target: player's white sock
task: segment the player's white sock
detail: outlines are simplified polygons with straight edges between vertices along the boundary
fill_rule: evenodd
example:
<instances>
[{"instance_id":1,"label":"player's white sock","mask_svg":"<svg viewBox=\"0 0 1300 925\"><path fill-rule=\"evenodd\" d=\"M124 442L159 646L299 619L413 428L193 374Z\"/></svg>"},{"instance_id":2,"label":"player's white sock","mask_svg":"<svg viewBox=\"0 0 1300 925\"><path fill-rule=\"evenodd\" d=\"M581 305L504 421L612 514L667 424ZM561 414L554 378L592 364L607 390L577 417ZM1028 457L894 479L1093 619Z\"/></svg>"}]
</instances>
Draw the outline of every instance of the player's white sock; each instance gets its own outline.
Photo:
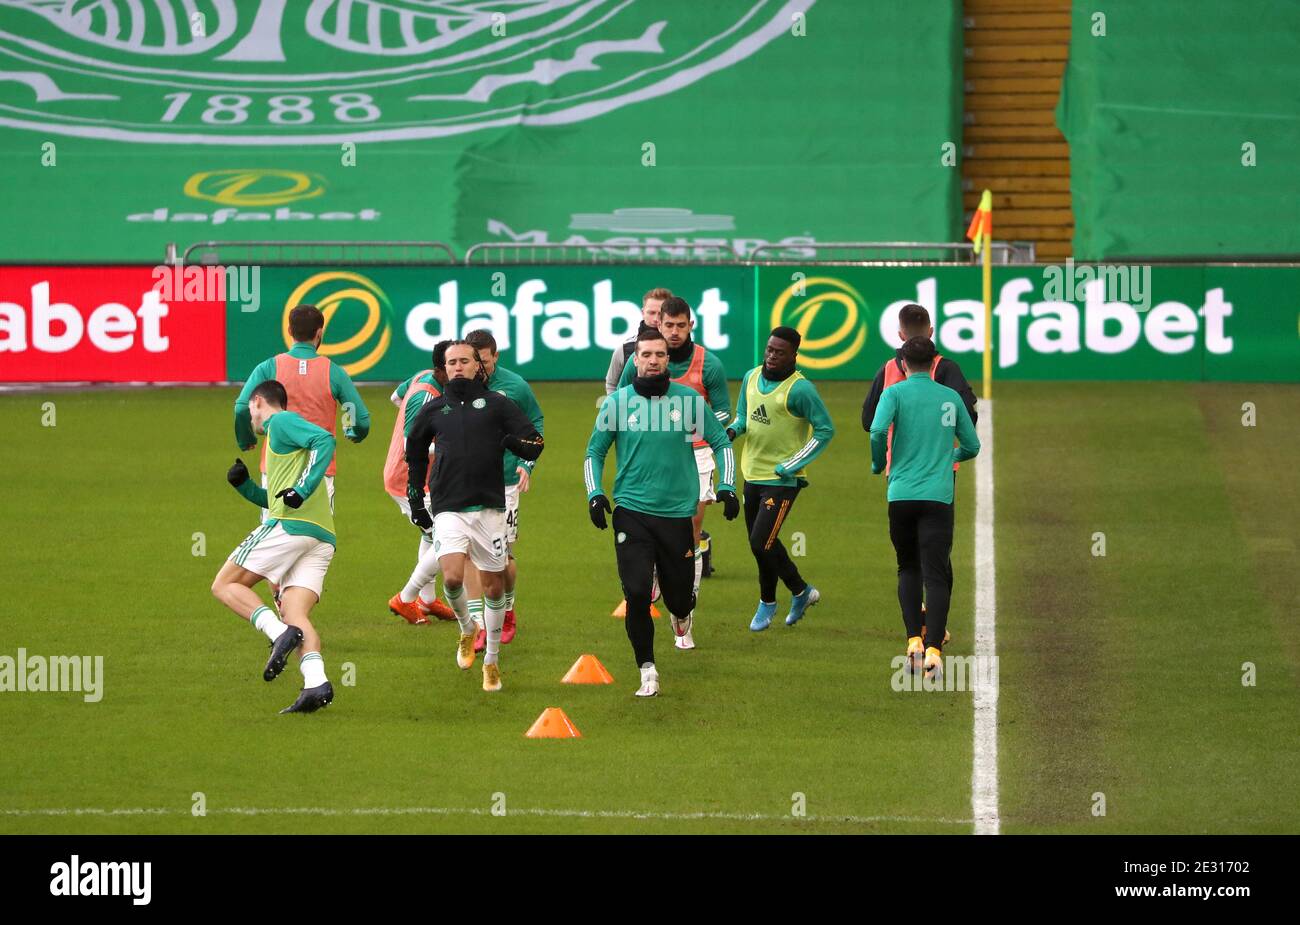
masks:
<instances>
[{"instance_id":1,"label":"player's white sock","mask_svg":"<svg viewBox=\"0 0 1300 925\"><path fill-rule=\"evenodd\" d=\"M514 609L515 599L515 590L505 591L505 610L510 611Z\"/></svg>"},{"instance_id":2,"label":"player's white sock","mask_svg":"<svg viewBox=\"0 0 1300 925\"><path fill-rule=\"evenodd\" d=\"M496 663L498 660L502 628L504 621L506 608L504 599L498 599L486 598L484 611L486 635L485 663Z\"/></svg>"},{"instance_id":3,"label":"player's white sock","mask_svg":"<svg viewBox=\"0 0 1300 925\"><path fill-rule=\"evenodd\" d=\"M476 626L468 612L466 596L463 587L452 588L444 583L444 596L455 613L460 626L461 634L465 635L476 631Z\"/></svg>"},{"instance_id":4,"label":"player's white sock","mask_svg":"<svg viewBox=\"0 0 1300 925\"><path fill-rule=\"evenodd\" d=\"M435 578L440 571L439 557L435 554L431 543L425 548L422 543L423 552L420 559L406 584L400 593L400 599L406 603L414 602L422 589L432 584Z\"/></svg>"},{"instance_id":5,"label":"player's white sock","mask_svg":"<svg viewBox=\"0 0 1300 925\"><path fill-rule=\"evenodd\" d=\"M262 605L250 615L250 622L253 627L263 633L272 641L276 640L287 628L286 624L282 622L271 608Z\"/></svg>"},{"instance_id":6,"label":"player's white sock","mask_svg":"<svg viewBox=\"0 0 1300 925\"><path fill-rule=\"evenodd\" d=\"M432 556L433 577L440 573L440 561L437 557L432 555L433 551L433 538L428 534L422 533L420 539L418 560L422 562L426 554ZM437 593L434 578L430 578L427 584L419 590L419 598L426 604L430 604L437 600Z\"/></svg>"},{"instance_id":7,"label":"player's white sock","mask_svg":"<svg viewBox=\"0 0 1300 925\"><path fill-rule=\"evenodd\" d=\"M482 597L469 600L467 606L469 615L480 629L484 627L484 601Z\"/></svg>"},{"instance_id":8,"label":"player's white sock","mask_svg":"<svg viewBox=\"0 0 1300 925\"><path fill-rule=\"evenodd\" d=\"M694 552L694 594L698 598L703 572L703 551L701 546L697 545Z\"/></svg>"},{"instance_id":9,"label":"player's white sock","mask_svg":"<svg viewBox=\"0 0 1300 925\"><path fill-rule=\"evenodd\" d=\"M302 673L304 689L314 688L326 683L326 675L322 655L318 652L307 652L300 658L300 669Z\"/></svg>"}]
</instances>

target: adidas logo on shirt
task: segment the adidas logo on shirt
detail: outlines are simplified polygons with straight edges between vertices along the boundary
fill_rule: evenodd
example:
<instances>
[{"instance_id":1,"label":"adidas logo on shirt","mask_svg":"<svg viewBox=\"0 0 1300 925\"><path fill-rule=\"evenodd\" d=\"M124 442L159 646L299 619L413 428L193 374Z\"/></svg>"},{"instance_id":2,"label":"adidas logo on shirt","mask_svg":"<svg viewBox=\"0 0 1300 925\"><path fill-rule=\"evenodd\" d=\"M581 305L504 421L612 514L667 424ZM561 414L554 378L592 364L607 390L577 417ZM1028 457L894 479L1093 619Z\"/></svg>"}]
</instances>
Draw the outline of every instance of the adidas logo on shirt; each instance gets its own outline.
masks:
<instances>
[{"instance_id":1,"label":"adidas logo on shirt","mask_svg":"<svg viewBox=\"0 0 1300 925\"><path fill-rule=\"evenodd\" d=\"M767 415L765 408L765 405L761 404L751 413L750 420L762 424L770 424L771 422Z\"/></svg>"}]
</instances>

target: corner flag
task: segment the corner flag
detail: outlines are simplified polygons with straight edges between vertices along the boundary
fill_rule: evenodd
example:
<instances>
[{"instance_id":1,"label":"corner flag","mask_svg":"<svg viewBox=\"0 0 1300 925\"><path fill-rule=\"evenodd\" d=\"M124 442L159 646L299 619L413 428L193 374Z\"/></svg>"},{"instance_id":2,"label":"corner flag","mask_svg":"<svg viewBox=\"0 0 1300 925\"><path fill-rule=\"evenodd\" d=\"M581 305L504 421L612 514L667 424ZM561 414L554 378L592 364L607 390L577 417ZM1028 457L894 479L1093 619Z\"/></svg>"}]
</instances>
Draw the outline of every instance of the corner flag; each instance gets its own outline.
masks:
<instances>
[{"instance_id":1,"label":"corner flag","mask_svg":"<svg viewBox=\"0 0 1300 925\"><path fill-rule=\"evenodd\" d=\"M990 190L985 189L983 193L978 207L973 216L965 236L975 244L975 253L981 252L985 238L992 238L992 195Z\"/></svg>"},{"instance_id":2,"label":"corner flag","mask_svg":"<svg viewBox=\"0 0 1300 925\"><path fill-rule=\"evenodd\" d=\"M987 402L991 397L993 326L992 303L991 254L992 224L992 195L990 190L985 189L967 231L967 237L973 241L975 255L982 255L982 270L984 311L983 384L983 397Z\"/></svg>"}]
</instances>

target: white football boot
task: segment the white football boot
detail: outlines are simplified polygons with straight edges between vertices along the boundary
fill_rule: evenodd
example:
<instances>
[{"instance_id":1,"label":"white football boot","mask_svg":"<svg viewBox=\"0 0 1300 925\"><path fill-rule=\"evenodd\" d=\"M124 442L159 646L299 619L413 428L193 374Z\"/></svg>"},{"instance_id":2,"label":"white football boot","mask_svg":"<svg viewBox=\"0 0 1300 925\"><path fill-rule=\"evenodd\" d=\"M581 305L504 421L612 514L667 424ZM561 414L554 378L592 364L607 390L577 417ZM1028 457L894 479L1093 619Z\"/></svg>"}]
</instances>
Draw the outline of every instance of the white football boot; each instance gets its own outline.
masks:
<instances>
[{"instance_id":1,"label":"white football boot","mask_svg":"<svg viewBox=\"0 0 1300 925\"><path fill-rule=\"evenodd\" d=\"M659 695L659 679L657 671L653 663L647 663L640 668L641 680L641 686L634 696L641 697L653 697Z\"/></svg>"},{"instance_id":2,"label":"white football boot","mask_svg":"<svg viewBox=\"0 0 1300 925\"><path fill-rule=\"evenodd\" d=\"M693 610L685 622L687 627L685 633L681 635L675 635L674 640L674 644L677 649L684 650L691 650L695 648L695 644L693 640Z\"/></svg>"}]
</instances>

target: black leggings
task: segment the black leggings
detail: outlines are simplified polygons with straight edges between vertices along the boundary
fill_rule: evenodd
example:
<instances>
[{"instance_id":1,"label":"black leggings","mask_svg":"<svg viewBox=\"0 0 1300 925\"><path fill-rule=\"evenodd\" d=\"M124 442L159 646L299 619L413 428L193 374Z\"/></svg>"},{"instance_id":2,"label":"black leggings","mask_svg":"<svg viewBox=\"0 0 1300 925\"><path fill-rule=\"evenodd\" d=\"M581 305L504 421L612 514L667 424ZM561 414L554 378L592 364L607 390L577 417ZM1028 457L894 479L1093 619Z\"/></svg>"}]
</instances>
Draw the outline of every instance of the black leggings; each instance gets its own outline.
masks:
<instances>
[{"instance_id":1,"label":"black leggings","mask_svg":"<svg viewBox=\"0 0 1300 925\"><path fill-rule=\"evenodd\" d=\"M777 582L779 578L793 594L803 593L807 586L779 538L779 532L799 492L800 488L746 483L744 489L745 517L751 551L758 565L760 601L775 602Z\"/></svg>"},{"instance_id":2,"label":"black leggings","mask_svg":"<svg viewBox=\"0 0 1300 925\"><path fill-rule=\"evenodd\" d=\"M626 603L625 627L638 667L654 660L654 625L650 613L652 587L656 570L664 606L674 615L683 619L694 607L694 537L691 517L673 518L644 514L621 506L614 509L612 522L618 570Z\"/></svg>"},{"instance_id":3,"label":"black leggings","mask_svg":"<svg viewBox=\"0 0 1300 925\"><path fill-rule=\"evenodd\" d=\"M908 500L888 502L890 536L896 551L898 570L898 597L908 637L921 635L922 586L924 585L926 645L941 648L947 621L953 582L950 558L954 526L953 505L934 501Z\"/></svg>"}]
</instances>

